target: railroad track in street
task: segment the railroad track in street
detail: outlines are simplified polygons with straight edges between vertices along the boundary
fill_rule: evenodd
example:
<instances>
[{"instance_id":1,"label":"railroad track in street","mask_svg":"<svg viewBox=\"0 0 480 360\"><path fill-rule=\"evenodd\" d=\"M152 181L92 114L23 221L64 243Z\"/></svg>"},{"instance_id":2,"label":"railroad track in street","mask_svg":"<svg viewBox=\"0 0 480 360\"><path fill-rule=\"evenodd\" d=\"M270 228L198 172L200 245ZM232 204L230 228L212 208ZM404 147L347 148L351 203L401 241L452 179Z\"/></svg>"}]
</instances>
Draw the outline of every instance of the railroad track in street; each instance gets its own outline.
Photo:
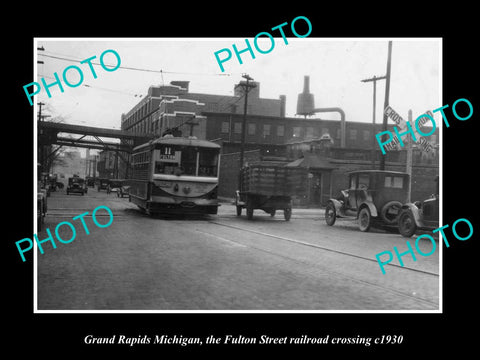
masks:
<instances>
[{"instance_id":1,"label":"railroad track in street","mask_svg":"<svg viewBox=\"0 0 480 360\"><path fill-rule=\"evenodd\" d=\"M302 245L320 249L327 251L332 252L338 253L344 255L362 259L377 263L377 260L372 259L367 257L338 250L303 241L267 233L241 227L233 225L220 223L213 221L208 222L221 226L228 227L260 235L274 238ZM387 265L403 269L417 272L438 277L439 277L439 274L433 272L402 266L395 264L391 263Z\"/></svg>"},{"instance_id":2,"label":"railroad track in street","mask_svg":"<svg viewBox=\"0 0 480 360\"><path fill-rule=\"evenodd\" d=\"M377 260L360 255L334 249L324 246L286 237L246 228L235 225L222 223L213 220L208 222L215 225L216 225L266 237L320 250L338 254L366 261L377 263ZM438 306L438 302L433 301L399 290L370 281L338 271L333 270L329 268L322 267L322 270L337 276L358 282L384 290L402 296L421 302L425 304ZM388 265L406 272L413 272L423 276L435 279L439 279L439 274L429 271L402 266L390 263ZM264 252L287 258L290 260L299 261L303 261L291 256L285 255L278 252L263 248L262 247L249 244L248 246ZM246 246L232 239L228 241Z\"/></svg>"}]
</instances>

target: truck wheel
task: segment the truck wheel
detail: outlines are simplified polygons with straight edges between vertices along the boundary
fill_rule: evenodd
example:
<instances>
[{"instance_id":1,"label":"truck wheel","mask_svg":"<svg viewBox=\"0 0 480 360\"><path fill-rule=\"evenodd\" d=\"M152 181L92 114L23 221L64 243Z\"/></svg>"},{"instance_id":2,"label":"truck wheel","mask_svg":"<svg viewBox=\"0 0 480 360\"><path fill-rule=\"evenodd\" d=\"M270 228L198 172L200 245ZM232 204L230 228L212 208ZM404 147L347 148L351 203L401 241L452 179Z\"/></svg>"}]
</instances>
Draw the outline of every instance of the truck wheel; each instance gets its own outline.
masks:
<instances>
[{"instance_id":1,"label":"truck wheel","mask_svg":"<svg viewBox=\"0 0 480 360\"><path fill-rule=\"evenodd\" d=\"M364 232L368 232L371 226L371 222L372 222L370 210L369 211L368 207L365 207L360 210L358 218L358 223L360 231Z\"/></svg>"},{"instance_id":2,"label":"truck wheel","mask_svg":"<svg viewBox=\"0 0 480 360\"><path fill-rule=\"evenodd\" d=\"M254 210L253 207L249 206L247 206L246 210L247 218L248 220L252 220L253 218L253 214Z\"/></svg>"},{"instance_id":3,"label":"truck wheel","mask_svg":"<svg viewBox=\"0 0 480 360\"><path fill-rule=\"evenodd\" d=\"M325 220L327 224L327 225L332 226L335 224L336 218L336 210L334 205L332 202L328 202L325 211Z\"/></svg>"},{"instance_id":4,"label":"truck wheel","mask_svg":"<svg viewBox=\"0 0 480 360\"><path fill-rule=\"evenodd\" d=\"M415 233L417 228L415 220L413 214L411 210L407 210L405 211L404 211L400 214L398 223L399 229L400 234L405 237L411 237Z\"/></svg>"}]
</instances>

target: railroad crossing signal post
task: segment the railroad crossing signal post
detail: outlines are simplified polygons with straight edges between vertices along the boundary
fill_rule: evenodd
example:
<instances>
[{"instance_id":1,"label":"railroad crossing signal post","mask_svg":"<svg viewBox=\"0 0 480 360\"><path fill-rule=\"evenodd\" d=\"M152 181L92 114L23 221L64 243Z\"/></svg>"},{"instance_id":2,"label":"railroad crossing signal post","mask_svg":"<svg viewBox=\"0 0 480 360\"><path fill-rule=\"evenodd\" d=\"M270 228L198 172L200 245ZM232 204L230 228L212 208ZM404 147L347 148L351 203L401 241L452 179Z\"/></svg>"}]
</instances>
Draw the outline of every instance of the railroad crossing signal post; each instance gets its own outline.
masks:
<instances>
[{"instance_id":1,"label":"railroad crossing signal post","mask_svg":"<svg viewBox=\"0 0 480 360\"><path fill-rule=\"evenodd\" d=\"M409 179L407 191L407 202L410 203L411 201L411 192L412 170L412 144L413 140L411 134L408 134L409 138L408 139L407 150L406 171L409 175ZM412 111L411 108L408 112L408 121L411 125L412 123Z\"/></svg>"}]
</instances>

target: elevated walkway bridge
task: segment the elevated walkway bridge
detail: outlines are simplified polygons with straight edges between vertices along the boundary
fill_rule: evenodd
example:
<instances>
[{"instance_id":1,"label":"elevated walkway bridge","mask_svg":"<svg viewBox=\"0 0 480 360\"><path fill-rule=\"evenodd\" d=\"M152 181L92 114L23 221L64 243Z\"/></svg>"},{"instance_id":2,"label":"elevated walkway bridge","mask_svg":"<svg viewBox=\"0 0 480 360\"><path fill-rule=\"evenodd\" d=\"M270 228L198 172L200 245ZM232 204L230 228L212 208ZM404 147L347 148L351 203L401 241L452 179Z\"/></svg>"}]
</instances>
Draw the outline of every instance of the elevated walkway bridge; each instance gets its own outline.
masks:
<instances>
[{"instance_id":1,"label":"elevated walkway bridge","mask_svg":"<svg viewBox=\"0 0 480 360\"><path fill-rule=\"evenodd\" d=\"M37 122L38 130L38 160L43 169L49 169L51 162L59 150L64 146L94 149L108 151L112 151L128 166L128 156L132 151L134 147L145 143L154 138L153 134L139 133L134 133L122 130L85 126L44 121ZM58 145L55 149L49 145Z\"/></svg>"}]
</instances>

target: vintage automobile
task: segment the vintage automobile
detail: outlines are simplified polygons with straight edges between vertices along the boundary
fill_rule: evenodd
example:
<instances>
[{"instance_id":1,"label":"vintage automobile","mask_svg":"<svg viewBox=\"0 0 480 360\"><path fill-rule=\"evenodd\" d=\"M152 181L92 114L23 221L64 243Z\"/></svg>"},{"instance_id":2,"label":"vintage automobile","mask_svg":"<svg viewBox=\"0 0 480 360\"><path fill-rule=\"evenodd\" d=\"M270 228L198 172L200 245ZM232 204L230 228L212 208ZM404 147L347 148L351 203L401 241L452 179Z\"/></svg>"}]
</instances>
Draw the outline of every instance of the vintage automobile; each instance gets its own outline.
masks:
<instances>
[{"instance_id":1,"label":"vintage automobile","mask_svg":"<svg viewBox=\"0 0 480 360\"><path fill-rule=\"evenodd\" d=\"M97 189L98 191L103 190L107 190L109 187L110 182L109 179L105 178L101 178L97 179Z\"/></svg>"},{"instance_id":2,"label":"vintage automobile","mask_svg":"<svg viewBox=\"0 0 480 360\"><path fill-rule=\"evenodd\" d=\"M87 188L85 184L84 179L79 177L74 176L68 179L68 183L66 191L68 196L71 193L79 193L83 196L87 192Z\"/></svg>"},{"instance_id":3,"label":"vintage automobile","mask_svg":"<svg viewBox=\"0 0 480 360\"><path fill-rule=\"evenodd\" d=\"M37 199L37 231L41 231L44 223L44 219L46 215L47 211L47 190L43 188L41 188L41 181L38 182Z\"/></svg>"},{"instance_id":4,"label":"vintage automobile","mask_svg":"<svg viewBox=\"0 0 480 360\"><path fill-rule=\"evenodd\" d=\"M116 193L118 197L129 196L129 192L128 191L130 187L131 186L128 186L125 179L109 179L110 189L111 192L115 192Z\"/></svg>"},{"instance_id":5,"label":"vintage automobile","mask_svg":"<svg viewBox=\"0 0 480 360\"><path fill-rule=\"evenodd\" d=\"M117 180L118 182L116 189L117 198L118 197L120 197L129 196L129 192L130 186L127 181L128 180ZM114 191L114 188L112 188L112 191Z\"/></svg>"},{"instance_id":6,"label":"vintage automobile","mask_svg":"<svg viewBox=\"0 0 480 360\"><path fill-rule=\"evenodd\" d=\"M88 176L85 178L87 186L90 187L94 187L95 185L95 178L91 177L92 176Z\"/></svg>"},{"instance_id":7,"label":"vintage automobile","mask_svg":"<svg viewBox=\"0 0 480 360\"><path fill-rule=\"evenodd\" d=\"M439 196L438 175L435 180L437 184L435 193L429 198L422 201L416 201L413 203L404 204L401 209L398 222L398 226L400 234L405 237L411 237L418 230L432 230L438 228L439 224Z\"/></svg>"},{"instance_id":8,"label":"vintage automobile","mask_svg":"<svg viewBox=\"0 0 480 360\"><path fill-rule=\"evenodd\" d=\"M325 211L325 219L327 224L331 226L334 225L337 218L343 218L358 219L358 225L360 230L364 232L368 231L372 226L377 227L396 226L402 205L406 202L409 179L408 173L390 171L374 170L358 170L349 173L349 189L341 191L340 196L328 200Z\"/></svg>"}]
</instances>

